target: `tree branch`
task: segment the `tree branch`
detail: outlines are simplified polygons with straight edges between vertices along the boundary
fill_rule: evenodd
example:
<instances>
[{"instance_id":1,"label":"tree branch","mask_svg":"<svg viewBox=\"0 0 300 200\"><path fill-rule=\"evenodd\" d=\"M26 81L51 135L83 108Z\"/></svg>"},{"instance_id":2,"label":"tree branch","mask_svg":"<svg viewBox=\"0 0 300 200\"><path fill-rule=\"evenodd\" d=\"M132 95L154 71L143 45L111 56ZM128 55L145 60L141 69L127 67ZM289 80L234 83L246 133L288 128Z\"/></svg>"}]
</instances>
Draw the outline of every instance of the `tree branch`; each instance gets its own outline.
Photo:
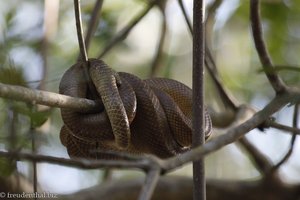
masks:
<instances>
[{"instance_id":1,"label":"tree branch","mask_svg":"<svg viewBox=\"0 0 300 200\"><path fill-rule=\"evenodd\" d=\"M267 174L272 167L273 166L272 162L268 159L267 160L266 156L261 153L246 137L242 137L242 138L238 140L238 144L239 142L249 153L249 157L250 155L253 159L254 165L257 170L262 174Z\"/></svg>"},{"instance_id":2,"label":"tree branch","mask_svg":"<svg viewBox=\"0 0 300 200\"><path fill-rule=\"evenodd\" d=\"M39 104L53 107L66 108L73 109L73 110L85 112L98 110L102 109L102 103L100 102L82 98L76 98L72 97L51 92L44 91L31 89L25 87L9 85L0 83L0 97L18 101L21 101L33 104Z\"/></svg>"},{"instance_id":3,"label":"tree branch","mask_svg":"<svg viewBox=\"0 0 300 200\"><path fill-rule=\"evenodd\" d=\"M154 169L149 171L146 177L146 179L145 183L144 183L138 199L141 200L147 200L151 199L152 196L155 188L157 184L160 177L160 170L158 169Z\"/></svg>"},{"instance_id":4,"label":"tree branch","mask_svg":"<svg viewBox=\"0 0 300 200\"><path fill-rule=\"evenodd\" d=\"M250 16L252 31L253 38L254 40L255 46L264 70L269 81L273 88L276 92L277 93L283 92L286 88L285 84L274 69L271 59L271 58L267 50L263 37L262 27L261 24L260 15L259 0L251 0L250 3Z\"/></svg>"},{"instance_id":5,"label":"tree branch","mask_svg":"<svg viewBox=\"0 0 300 200\"><path fill-rule=\"evenodd\" d=\"M84 169L96 169L109 167L111 168L126 169L130 168L141 169L147 171L157 167L159 165L156 160L149 157L140 157L140 159L128 161L124 160L94 160L79 158L75 158L69 159L49 156L26 153L17 152L19 153L11 152L0 151L0 156L12 159L19 160L25 160L37 162L42 163L47 163L66 166L79 168Z\"/></svg>"},{"instance_id":6,"label":"tree branch","mask_svg":"<svg viewBox=\"0 0 300 200\"><path fill-rule=\"evenodd\" d=\"M164 161L163 166L163 171L166 172L173 170L184 164L201 158L212 152L213 152L225 146L226 145L234 142L259 125L269 118L269 116L273 114L279 110L285 105L289 103L290 98L300 95L298 91L291 91L288 93L284 93L275 97L265 108L258 112L250 119L234 128L230 129L227 133L216 138L208 142L203 145L185 153L176 156L171 158Z\"/></svg>"},{"instance_id":7,"label":"tree branch","mask_svg":"<svg viewBox=\"0 0 300 200\"><path fill-rule=\"evenodd\" d=\"M151 1L147 7L140 13L125 27L120 31L118 33L108 44L103 50L98 57L98 59L102 58L107 53L117 44L125 39L130 32L141 19L151 10L156 3L156 1Z\"/></svg>"},{"instance_id":8,"label":"tree branch","mask_svg":"<svg viewBox=\"0 0 300 200\"><path fill-rule=\"evenodd\" d=\"M85 40L86 49L89 49L91 39L93 34L100 19L100 16L103 3L103 0L97 0L94 6L94 8L92 12L91 19L90 19L86 35Z\"/></svg>"},{"instance_id":9,"label":"tree branch","mask_svg":"<svg viewBox=\"0 0 300 200\"><path fill-rule=\"evenodd\" d=\"M285 155L271 170L273 172L277 171L280 167L282 165L289 159L293 152L293 151L297 136L297 132L295 131L291 132L293 133L292 135L289 149ZM299 112L298 114L299 108L299 104L296 104L294 108L293 121L293 128L297 128L298 126L298 122Z\"/></svg>"}]
</instances>

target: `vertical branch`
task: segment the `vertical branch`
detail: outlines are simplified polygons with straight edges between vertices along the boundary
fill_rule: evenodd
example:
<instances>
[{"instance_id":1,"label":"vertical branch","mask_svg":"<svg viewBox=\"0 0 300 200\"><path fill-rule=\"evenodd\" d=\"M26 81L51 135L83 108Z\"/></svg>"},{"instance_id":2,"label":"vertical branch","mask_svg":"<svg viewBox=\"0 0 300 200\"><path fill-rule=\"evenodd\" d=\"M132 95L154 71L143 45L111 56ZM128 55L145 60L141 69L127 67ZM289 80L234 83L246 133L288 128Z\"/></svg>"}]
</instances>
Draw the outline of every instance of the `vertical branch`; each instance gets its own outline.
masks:
<instances>
[{"instance_id":1,"label":"vertical branch","mask_svg":"<svg viewBox=\"0 0 300 200\"><path fill-rule=\"evenodd\" d=\"M91 79L89 75L88 62L88 57L84 40L83 33L81 16L80 1L81 0L74 0L74 7L76 23L77 34L79 47L80 49L80 55L81 53L80 60L84 61L83 62L83 65L85 78L88 84L88 87L93 97L94 98L98 97L94 87L93 86Z\"/></svg>"},{"instance_id":2,"label":"vertical branch","mask_svg":"<svg viewBox=\"0 0 300 200\"><path fill-rule=\"evenodd\" d=\"M79 48L80 48L81 60L83 60L85 62L89 61L88 60L88 58L85 44L83 36L82 23L81 17L80 0L74 0L74 5L75 15L76 23L77 33Z\"/></svg>"},{"instance_id":3,"label":"vertical branch","mask_svg":"<svg viewBox=\"0 0 300 200\"><path fill-rule=\"evenodd\" d=\"M193 33L193 108L193 146L194 148L200 145L204 144L205 139L204 132L204 86L203 88L204 80L204 70L205 48L205 22L204 24L205 18L205 0L194 0L193 21L194 32ZM193 195L195 200L205 200L206 198L205 174L204 169L204 159L202 159L193 162L193 169L194 191Z\"/></svg>"},{"instance_id":4,"label":"vertical branch","mask_svg":"<svg viewBox=\"0 0 300 200\"><path fill-rule=\"evenodd\" d=\"M33 192L36 193L37 191L37 165L36 161L32 161L33 173ZM33 128L31 128L32 145L32 153L35 154L36 152L36 145L35 134ZM35 197L35 200L38 198L36 197Z\"/></svg>"},{"instance_id":5,"label":"vertical branch","mask_svg":"<svg viewBox=\"0 0 300 200\"><path fill-rule=\"evenodd\" d=\"M259 56L261 62L263 66L262 66L270 83L275 91L278 93L282 92L285 90L285 86L282 80L274 69L271 59L271 58L268 52L263 38L262 27L260 17L260 15L259 0L251 0L250 5L250 17L253 37L256 49Z\"/></svg>"}]
</instances>

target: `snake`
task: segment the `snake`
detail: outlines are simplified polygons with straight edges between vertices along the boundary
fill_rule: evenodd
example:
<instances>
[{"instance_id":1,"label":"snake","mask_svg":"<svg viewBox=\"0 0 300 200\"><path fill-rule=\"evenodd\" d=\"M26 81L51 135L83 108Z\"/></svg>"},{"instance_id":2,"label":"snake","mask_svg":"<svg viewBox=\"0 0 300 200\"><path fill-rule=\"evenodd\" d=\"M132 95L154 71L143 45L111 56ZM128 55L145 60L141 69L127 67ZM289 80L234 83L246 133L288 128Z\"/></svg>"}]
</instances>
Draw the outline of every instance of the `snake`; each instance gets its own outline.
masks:
<instances>
[{"instance_id":1,"label":"snake","mask_svg":"<svg viewBox=\"0 0 300 200\"><path fill-rule=\"evenodd\" d=\"M118 159L115 155L106 152L124 152L136 155L152 154L160 158L167 158L185 152L192 148L192 140L193 136L192 125L192 89L180 82L172 79L164 78L151 78L143 80L132 74L124 72L116 72L106 64L103 60L97 59L88 59L88 72L93 88L90 88L84 72L85 62L79 61L69 68L62 77L59 87L59 93L74 97L91 99L100 102L101 108L90 111L77 111L67 108L61 108L61 113L63 124L60 133L60 139L63 145L65 146L70 157L79 157L95 159ZM212 131L212 126L210 117L205 108L204 119L205 124L204 129L205 139L208 139ZM96 92L96 96L92 94L92 89Z\"/></svg>"}]
</instances>

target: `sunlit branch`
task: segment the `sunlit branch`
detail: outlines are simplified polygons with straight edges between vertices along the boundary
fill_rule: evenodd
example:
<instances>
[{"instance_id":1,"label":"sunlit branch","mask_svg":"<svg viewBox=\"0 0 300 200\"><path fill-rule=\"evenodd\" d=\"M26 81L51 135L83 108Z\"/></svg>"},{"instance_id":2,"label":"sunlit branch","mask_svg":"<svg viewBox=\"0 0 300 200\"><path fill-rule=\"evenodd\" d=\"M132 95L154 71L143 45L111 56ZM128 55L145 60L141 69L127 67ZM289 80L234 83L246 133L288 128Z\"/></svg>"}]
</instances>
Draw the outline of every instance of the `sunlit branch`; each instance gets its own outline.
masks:
<instances>
[{"instance_id":1,"label":"sunlit branch","mask_svg":"<svg viewBox=\"0 0 300 200\"><path fill-rule=\"evenodd\" d=\"M27 102L27 103L44 105L53 107L66 108L72 109L78 111L87 112L89 111L102 109L102 103L100 102L82 98L77 98L46 91L30 89L25 87L9 85L0 83L0 97L13 100Z\"/></svg>"}]
</instances>

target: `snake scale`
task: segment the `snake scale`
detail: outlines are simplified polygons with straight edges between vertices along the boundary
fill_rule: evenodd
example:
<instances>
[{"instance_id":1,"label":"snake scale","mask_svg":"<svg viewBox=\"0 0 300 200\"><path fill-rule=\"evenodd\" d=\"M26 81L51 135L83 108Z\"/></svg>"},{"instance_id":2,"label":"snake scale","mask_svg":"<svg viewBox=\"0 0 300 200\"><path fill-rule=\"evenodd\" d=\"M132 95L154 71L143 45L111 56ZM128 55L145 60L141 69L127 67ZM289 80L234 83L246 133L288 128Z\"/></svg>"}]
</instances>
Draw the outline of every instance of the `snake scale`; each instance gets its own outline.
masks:
<instances>
[{"instance_id":1,"label":"snake scale","mask_svg":"<svg viewBox=\"0 0 300 200\"><path fill-rule=\"evenodd\" d=\"M80 157L98 159L116 159L111 155L103 152L108 151L126 152L134 154L153 154L161 158L167 158L190 149L192 142L192 90L185 85L177 81L165 78L155 78L142 80L134 75L122 72L115 72L106 64L102 60L94 59L89 59L89 74L94 87L99 96L93 98L89 89L84 73L83 62L78 62L66 71L61 80L59 88L59 93L74 97L87 98L95 100L102 101L103 109L95 110L91 112L83 112L73 111L70 109L62 108L61 113L64 124L61 129L60 136L61 142L66 147L70 157ZM205 112L205 137L208 138L211 133L211 121L207 112Z\"/></svg>"}]
</instances>

